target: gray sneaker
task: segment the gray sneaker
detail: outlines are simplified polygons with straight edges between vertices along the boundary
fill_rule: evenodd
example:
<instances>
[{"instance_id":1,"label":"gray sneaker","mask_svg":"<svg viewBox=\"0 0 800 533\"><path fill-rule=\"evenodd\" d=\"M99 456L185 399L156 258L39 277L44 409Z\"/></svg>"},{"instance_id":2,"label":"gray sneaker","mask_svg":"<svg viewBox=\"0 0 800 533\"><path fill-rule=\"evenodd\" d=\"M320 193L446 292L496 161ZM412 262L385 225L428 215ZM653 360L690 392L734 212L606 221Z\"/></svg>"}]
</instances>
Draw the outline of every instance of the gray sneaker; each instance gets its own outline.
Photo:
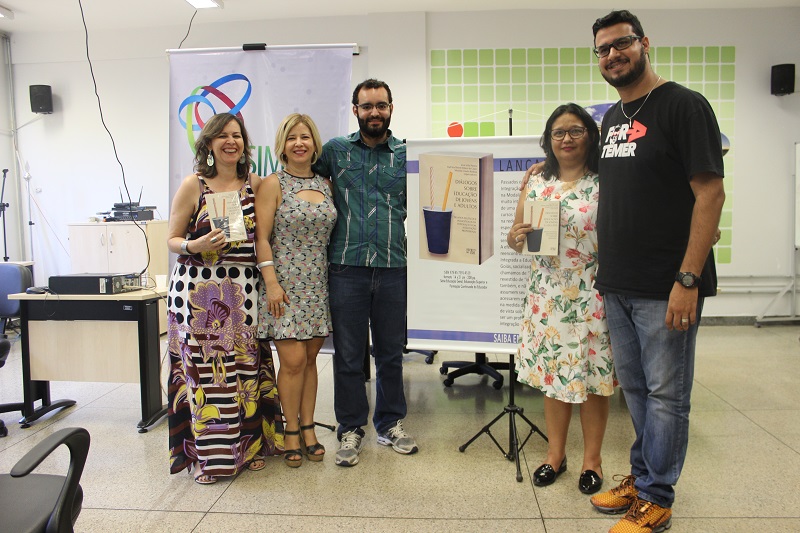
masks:
<instances>
[{"instance_id":1,"label":"gray sneaker","mask_svg":"<svg viewBox=\"0 0 800 533\"><path fill-rule=\"evenodd\" d=\"M378 435L377 440L378 444L386 446L391 446L397 452L401 454L412 454L418 452L418 447L414 439L402 428L402 419L385 432Z\"/></svg>"},{"instance_id":2,"label":"gray sneaker","mask_svg":"<svg viewBox=\"0 0 800 533\"><path fill-rule=\"evenodd\" d=\"M335 464L340 466L349 467L358 464L358 456L363 446L363 439L361 435L355 431L349 431L342 434L340 441L340 446L335 455Z\"/></svg>"}]
</instances>

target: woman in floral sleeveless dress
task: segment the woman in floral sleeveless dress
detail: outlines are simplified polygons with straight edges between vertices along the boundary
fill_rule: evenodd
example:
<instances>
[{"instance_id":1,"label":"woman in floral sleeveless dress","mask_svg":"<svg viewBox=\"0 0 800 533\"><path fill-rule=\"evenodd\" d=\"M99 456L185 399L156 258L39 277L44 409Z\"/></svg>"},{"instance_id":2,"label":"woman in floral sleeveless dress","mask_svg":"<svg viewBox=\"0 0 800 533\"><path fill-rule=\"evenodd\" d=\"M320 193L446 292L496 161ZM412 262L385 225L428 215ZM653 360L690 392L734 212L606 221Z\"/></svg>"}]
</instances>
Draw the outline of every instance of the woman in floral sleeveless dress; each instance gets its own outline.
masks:
<instances>
[{"instance_id":1,"label":"woman in floral sleeveless dress","mask_svg":"<svg viewBox=\"0 0 800 533\"><path fill-rule=\"evenodd\" d=\"M250 173L249 140L241 119L229 114L218 114L206 123L196 143L196 173L184 179L172 202L168 244L170 251L179 254L170 281L168 303L168 333L170 368L168 393L170 472L193 471L199 484L212 484L221 476L234 476L244 468L259 470L265 467L264 456L280 453L282 448L281 421L275 386L273 361L268 345L260 346L257 336L257 295L261 281L255 265L254 236L256 228L254 200L261 183L259 176ZM208 194L237 191L246 233L246 240L227 242L222 229L212 229L207 207Z\"/></svg>"}]
</instances>

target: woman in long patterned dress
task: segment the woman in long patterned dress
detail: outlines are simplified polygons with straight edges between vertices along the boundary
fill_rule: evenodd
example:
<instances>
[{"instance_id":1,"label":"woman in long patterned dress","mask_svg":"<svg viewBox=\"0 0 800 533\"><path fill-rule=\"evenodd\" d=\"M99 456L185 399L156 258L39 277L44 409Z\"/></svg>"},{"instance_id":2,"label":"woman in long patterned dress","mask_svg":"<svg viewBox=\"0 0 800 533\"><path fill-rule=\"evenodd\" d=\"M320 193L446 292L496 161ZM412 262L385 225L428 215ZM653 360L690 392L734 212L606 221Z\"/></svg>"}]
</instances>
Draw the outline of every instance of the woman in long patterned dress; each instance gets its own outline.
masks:
<instances>
[{"instance_id":1,"label":"woman in long patterned dress","mask_svg":"<svg viewBox=\"0 0 800 533\"><path fill-rule=\"evenodd\" d=\"M259 222L256 234L256 249L259 267L265 282L259 297L259 338L273 340L279 356L278 388L285 419L285 443L284 462L291 467L300 467L304 453L310 461L321 461L326 450L318 441L314 429L314 415L317 391L317 356L331 328L328 294L327 265L327 246L336 218L330 182L312 171L311 166L317 159L322 143L316 126L309 116L294 113L284 119L276 134L275 149L283 164L283 169L267 177L256 196L256 211Z\"/></svg>"},{"instance_id":2,"label":"woman in long patterned dress","mask_svg":"<svg viewBox=\"0 0 800 533\"><path fill-rule=\"evenodd\" d=\"M179 254L170 281L168 304L168 334L170 367L168 397L170 472L194 471L195 481L201 484L214 484L219 476L233 476L244 469L259 470L265 467L264 457L281 452L280 413L275 387L272 356L268 345L260 346L257 336L257 294L261 282L255 261L254 238L256 227L254 200L262 180L250 171L249 138L240 117L225 113L216 115L206 123L196 143L195 173L185 177L173 199L169 224L169 251ZM228 241L221 228L212 229L207 203L208 194L236 191L240 203L246 235L246 240Z\"/></svg>"},{"instance_id":3,"label":"woman in long patterned dress","mask_svg":"<svg viewBox=\"0 0 800 533\"><path fill-rule=\"evenodd\" d=\"M544 409L549 441L546 460L533 474L533 483L538 486L550 485L566 468L566 441L573 404L579 403L584 442L584 458L578 489L587 494L595 493L602 484L601 451L609 409L609 398L615 385L607 324L601 295L594 288L597 261L596 214L598 194L599 131L592 118L577 104L567 104L558 107L549 118L540 142L546 156L542 172L531 179L520 195L514 223L506 238L510 247L520 253L532 225L523 221L525 199L560 202L559 254L555 256L534 255L529 278L516 363L519 381L540 389L544 394Z\"/></svg>"}]
</instances>

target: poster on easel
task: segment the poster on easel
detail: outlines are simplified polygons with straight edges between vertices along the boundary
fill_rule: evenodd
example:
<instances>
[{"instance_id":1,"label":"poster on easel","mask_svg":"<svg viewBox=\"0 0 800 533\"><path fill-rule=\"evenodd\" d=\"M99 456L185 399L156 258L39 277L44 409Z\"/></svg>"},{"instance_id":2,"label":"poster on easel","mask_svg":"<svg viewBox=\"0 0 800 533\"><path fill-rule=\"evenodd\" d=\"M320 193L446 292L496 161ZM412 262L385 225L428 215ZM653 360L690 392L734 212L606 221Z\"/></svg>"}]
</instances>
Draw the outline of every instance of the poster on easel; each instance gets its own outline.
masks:
<instances>
[{"instance_id":1,"label":"poster on easel","mask_svg":"<svg viewBox=\"0 0 800 533\"><path fill-rule=\"evenodd\" d=\"M533 258L508 248L506 236L513 222L523 177L529 165L545 159L537 136L520 137L458 138L408 140L407 147L408 324L408 349L447 350L503 354L516 352L526 286Z\"/></svg>"}]
</instances>

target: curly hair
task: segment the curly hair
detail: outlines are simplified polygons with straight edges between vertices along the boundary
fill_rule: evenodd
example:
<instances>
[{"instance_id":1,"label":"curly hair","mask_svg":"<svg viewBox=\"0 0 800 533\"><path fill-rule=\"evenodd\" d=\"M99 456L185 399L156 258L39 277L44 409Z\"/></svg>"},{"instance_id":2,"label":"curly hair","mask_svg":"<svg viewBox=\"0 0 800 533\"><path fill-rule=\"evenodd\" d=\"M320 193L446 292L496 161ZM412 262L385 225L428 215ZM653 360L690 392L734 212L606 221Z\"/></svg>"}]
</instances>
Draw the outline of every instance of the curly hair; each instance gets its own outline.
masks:
<instances>
[{"instance_id":1,"label":"curly hair","mask_svg":"<svg viewBox=\"0 0 800 533\"><path fill-rule=\"evenodd\" d=\"M205 178L214 178L217 174L217 167L207 165L207 158L211 148L211 141L221 133L231 120L236 121L240 127L244 149L245 161L237 163L237 178L246 179L249 175L253 166L250 151L250 140L242 119L235 115L228 113L218 113L207 121L194 145L195 151L194 170Z\"/></svg>"}]
</instances>

